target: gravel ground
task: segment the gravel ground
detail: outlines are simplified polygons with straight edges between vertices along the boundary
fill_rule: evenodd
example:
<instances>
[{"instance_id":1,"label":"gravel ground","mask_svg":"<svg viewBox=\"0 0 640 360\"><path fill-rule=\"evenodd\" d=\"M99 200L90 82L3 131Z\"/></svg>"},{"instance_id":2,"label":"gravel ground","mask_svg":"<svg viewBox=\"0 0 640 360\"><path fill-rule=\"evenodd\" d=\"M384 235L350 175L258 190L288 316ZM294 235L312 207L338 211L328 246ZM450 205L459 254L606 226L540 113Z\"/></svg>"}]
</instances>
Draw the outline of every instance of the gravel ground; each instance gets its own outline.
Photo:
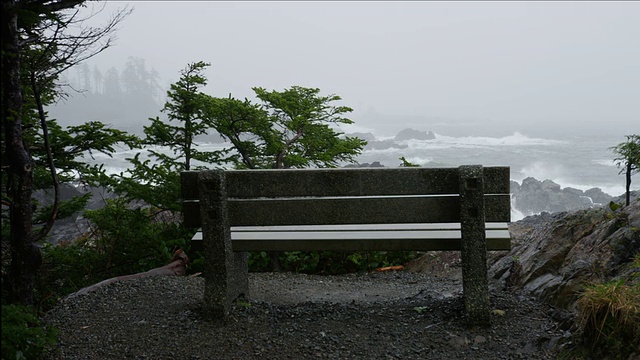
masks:
<instances>
[{"instance_id":1,"label":"gravel ground","mask_svg":"<svg viewBox=\"0 0 640 360\"><path fill-rule=\"evenodd\" d=\"M462 287L459 274L440 276L402 271L334 276L315 276L285 273L266 273L250 274L250 296L237 303L226 323L207 321L201 315L204 280L199 277L175 277L163 276L130 280L112 284L85 295L66 300L48 313L46 319L60 331L60 343L50 359L328 359L555 359L557 344L568 342L568 335L551 316L559 312L527 296L493 286L491 292L492 324L490 328L466 328L463 321Z\"/></svg>"}]
</instances>

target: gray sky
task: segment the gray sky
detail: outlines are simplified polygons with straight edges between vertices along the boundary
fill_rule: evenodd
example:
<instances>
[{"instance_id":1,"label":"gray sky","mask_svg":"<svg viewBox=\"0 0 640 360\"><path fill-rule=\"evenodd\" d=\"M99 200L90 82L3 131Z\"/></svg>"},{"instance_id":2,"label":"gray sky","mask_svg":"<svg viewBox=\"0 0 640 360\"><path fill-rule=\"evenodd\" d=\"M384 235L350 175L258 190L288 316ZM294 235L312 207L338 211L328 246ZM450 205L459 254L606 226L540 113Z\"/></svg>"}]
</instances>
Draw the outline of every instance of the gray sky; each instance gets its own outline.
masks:
<instances>
[{"instance_id":1,"label":"gray sky","mask_svg":"<svg viewBox=\"0 0 640 360\"><path fill-rule=\"evenodd\" d=\"M130 3L135 11L120 25L115 46L88 62L104 70L114 66L123 67L129 56L144 58L147 66L159 71L162 86L177 80L179 72L187 63L202 60L213 64L206 73L210 84L204 91L215 96L253 97L252 86L281 90L296 85L320 88L324 94L339 94L343 99L343 105L353 107L352 119L361 127L375 127L374 120L384 120L390 128L401 118L425 131L437 126L434 118L483 120L492 126L525 131L534 123L544 127L570 129L576 127L597 131L613 129L621 135L640 132L640 2L398 2L307 2L138 1L130 2L110 1L97 20Z\"/></svg>"}]
</instances>

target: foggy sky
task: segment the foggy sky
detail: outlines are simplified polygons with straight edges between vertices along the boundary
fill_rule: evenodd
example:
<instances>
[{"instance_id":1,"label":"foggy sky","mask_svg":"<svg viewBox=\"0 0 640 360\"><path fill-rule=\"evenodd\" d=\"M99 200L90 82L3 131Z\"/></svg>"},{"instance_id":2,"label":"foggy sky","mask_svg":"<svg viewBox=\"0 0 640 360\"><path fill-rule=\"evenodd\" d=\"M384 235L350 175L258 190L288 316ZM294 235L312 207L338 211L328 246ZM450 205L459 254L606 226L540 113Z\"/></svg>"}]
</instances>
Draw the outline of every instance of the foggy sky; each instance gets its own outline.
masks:
<instances>
[{"instance_id":1,"label":"foggy sky","mask_svg":"<svg viewBox=\"0 0 640 360\"><path fill-rule=\"evenodd\" d=\"M144 58L147 66L158 71L163 88L178 79L179 72L188 63L202 60L212 64L206 72L209 82L205 92L215 96L253 97L253 86L280 90L296 85L321 88L323 94L337 94L343 98L342 104L354 108L351 118L360 126L397 128L399 121L424 130L438 129L438 124L457 120L476 121L496 131L536 132L532 124L548 133L580 127L595 133L605 131L622 134L640 133L640 2L287 2L145 1L133 2L111 1L93 23L99 25L111 12L130 4L135 10L120 26L114 46L88 62L90 66L96 65L102 70L125 64L129 56Z\"/></svg>"}]
</instances>

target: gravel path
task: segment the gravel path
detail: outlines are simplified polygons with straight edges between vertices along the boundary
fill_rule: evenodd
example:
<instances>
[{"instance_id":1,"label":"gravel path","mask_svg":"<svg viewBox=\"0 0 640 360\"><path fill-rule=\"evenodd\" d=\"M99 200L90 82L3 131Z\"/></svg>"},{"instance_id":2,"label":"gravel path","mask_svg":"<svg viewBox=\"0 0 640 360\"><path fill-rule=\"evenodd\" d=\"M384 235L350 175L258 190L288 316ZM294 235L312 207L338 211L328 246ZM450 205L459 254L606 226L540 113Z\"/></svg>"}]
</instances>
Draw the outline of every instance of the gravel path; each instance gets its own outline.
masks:
<instances>
[{"instance_id":1,"label":"gravel path","mask_svg":"<svg viewBox=\"0 0 640 360\"><path fill-rule=\"evenodd\" d=\"M555 359L552 349L566 334L551 317L555 310L530 298L511 291L493 288L491 292L492 326L486 329L468 329L463 324L462 286L458 276L442 276L404 272L395 272L330 276L313 276L285 273L268 273L250 274L250 297L236 304L226 324L207 321L200 316L204 282L202 278L164 276L123 281L65 301L49 312L46 319L60 331L60 344L50 359L355 359Z\"/></svg>"}]
</instances>

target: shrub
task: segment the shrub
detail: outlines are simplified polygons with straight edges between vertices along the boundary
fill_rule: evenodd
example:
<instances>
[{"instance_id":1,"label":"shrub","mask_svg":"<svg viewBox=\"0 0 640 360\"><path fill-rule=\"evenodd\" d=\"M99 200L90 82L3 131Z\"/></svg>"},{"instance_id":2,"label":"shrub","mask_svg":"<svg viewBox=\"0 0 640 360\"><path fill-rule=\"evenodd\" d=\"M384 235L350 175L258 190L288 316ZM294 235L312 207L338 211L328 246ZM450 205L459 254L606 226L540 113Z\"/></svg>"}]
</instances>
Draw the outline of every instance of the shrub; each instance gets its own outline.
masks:
<instances>
[{"instance_id":1,"label":"shrub","mask_svg":"<svg viewBox=\"0 0 640 360\"><path fill-rule=\"evenodd\" d=\"M289 252L283 252L279 259L282 271L300 272L310 274L326 274L328 275L350 273L362 271L369 271L376 268L381 267L397 265L401 265L413 259L417 256L417 252L413 251L401 251L337 252L328 251L314 252L293 251ZM270 259L268 253L264 252L249 252L249 271L253 272L270 271Z\"/></svg>"},{"instance_id":2,"label":"shrub","mask_svg":"<svg viewBox=\"0 0 640 360\"><path fill-rule=\"evenodd\" d=\"M85 215L91 222L95 230L90 236L70 242L43 246L43 265L38 290L42 301L41 306L46 309L50 307L60 298L82 288L112 277L132 274L142 272L165 265L169 261L174 250L178 248L188 251L188 240L193 234L193 230L185 228L175 223L156 220L152 209L130 209L123 199L110 200L103 209L86 211Z\"/></svg>"},{"instance_id":3,"label":"shrub","mask_svg":"<svg viewBox=\"0 0 640 360\"><path fill-rule=\"evenodd\" d=\"M640 343L640 284L627 285L621 280L602 284L595 284L587 286L578 300L578 323L582 332L584 345L595 355L605 356L613 355L624 360L637 350L636 345Z\"/></svg>"},{"instance_id":4,"label":"shrub","mask_svg":"<svg viewBox=\"0 0 640 360\"><path fill-rule=\"evenodd\" d=\"M57 332L52 328L44 325L37 315L33 308L19 305L2 305L2 359L35 359L40 357L54 345L57 341Z\"/></svg>"}]
</instances>

